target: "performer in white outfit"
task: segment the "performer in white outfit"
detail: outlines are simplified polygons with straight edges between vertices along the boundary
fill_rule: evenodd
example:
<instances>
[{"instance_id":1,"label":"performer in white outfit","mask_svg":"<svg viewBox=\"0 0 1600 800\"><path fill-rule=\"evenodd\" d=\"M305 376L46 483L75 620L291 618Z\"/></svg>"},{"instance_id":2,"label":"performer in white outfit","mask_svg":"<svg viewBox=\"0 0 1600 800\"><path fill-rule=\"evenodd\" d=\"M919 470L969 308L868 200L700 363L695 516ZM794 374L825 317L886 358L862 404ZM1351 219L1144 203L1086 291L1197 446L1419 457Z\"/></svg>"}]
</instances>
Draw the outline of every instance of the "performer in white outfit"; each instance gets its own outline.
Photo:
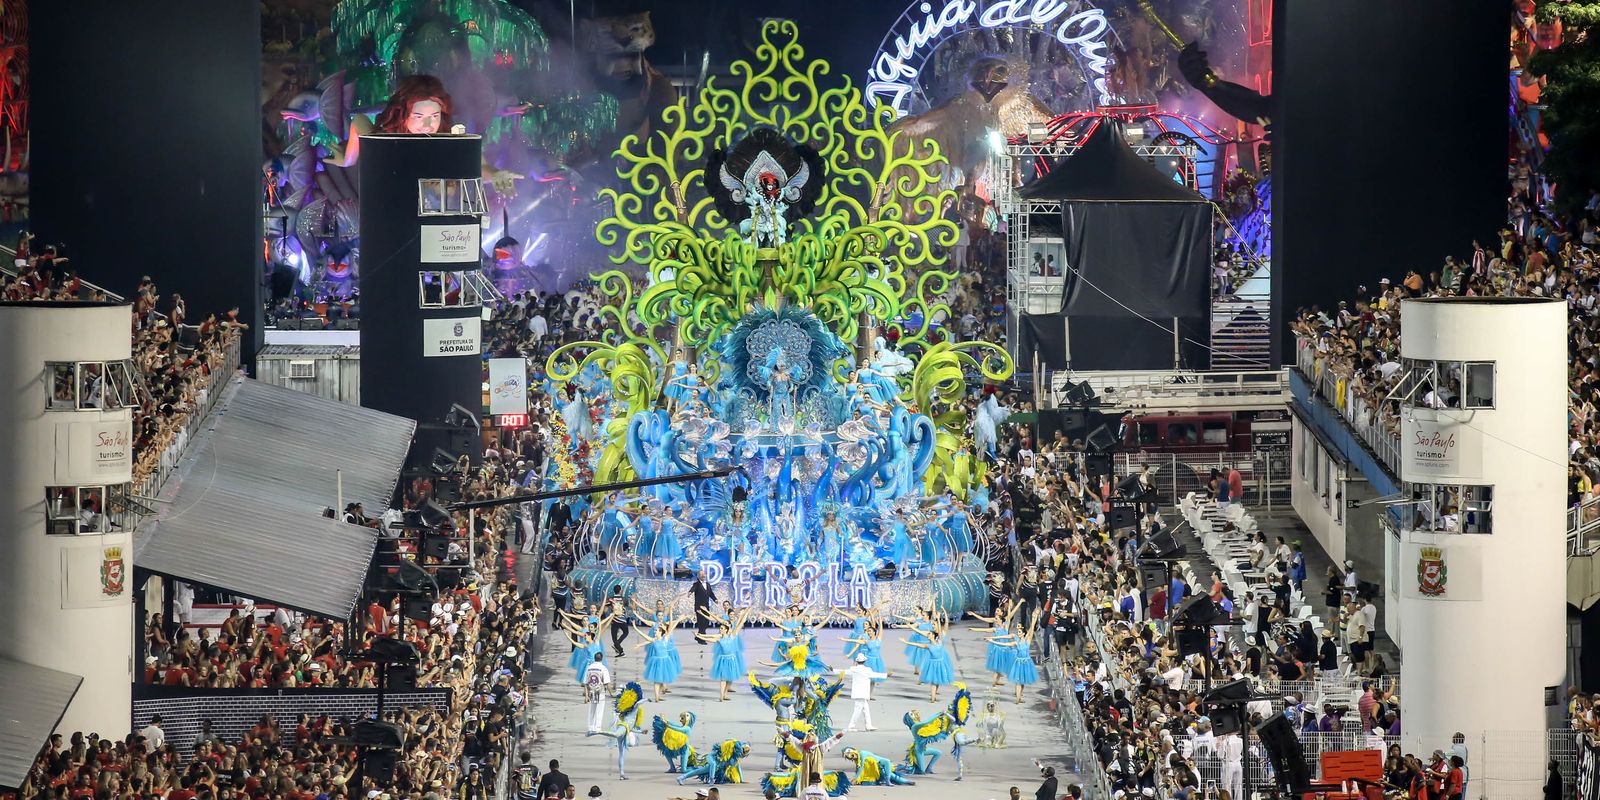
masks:
<instances>
[{"instance_id":1,"label":"performer in white outfit","mask_svg":"<svg viewBox=\"0 0 1600 800\"><path fill-rule=\"evenodd\" d=\"M872 723L870 712L870 703L873 679L886 679L889 674L876 672L866 664L867 658L865 654L858 654L855 659L855 665L847 669L834 671L849 678L850 696L853 702L853 712L846 731L856 731L858 722L863 722L867 731L877 730Z\"/></svg>"},{"instance_id":2,"label":"performer in white outfit","mask_svg":"<svg viewBox=\"0 0 1600 800\"><path fill-rule=\"evenodd\" d=\"M600 731L604 724L606 702L609 696L612 679L609 668L603 661L601 653L596 653L593 662L585 666L583 676L583 686L585 697L590 706L587 732L594 733Z\"/></svg>"},{"instance_id":3,"label":"performer in white outfit","mask_svg":"<svg viewBox=\"0 0 1600 800\"><path fill-rule=\"evenodd\" d=\"M1217 749L1222 761L1219 788L1227 790L1232 798L1243 799L1243 741L1237 733L1228 733L1217 738Z\"/></svg>"}]
</instances>

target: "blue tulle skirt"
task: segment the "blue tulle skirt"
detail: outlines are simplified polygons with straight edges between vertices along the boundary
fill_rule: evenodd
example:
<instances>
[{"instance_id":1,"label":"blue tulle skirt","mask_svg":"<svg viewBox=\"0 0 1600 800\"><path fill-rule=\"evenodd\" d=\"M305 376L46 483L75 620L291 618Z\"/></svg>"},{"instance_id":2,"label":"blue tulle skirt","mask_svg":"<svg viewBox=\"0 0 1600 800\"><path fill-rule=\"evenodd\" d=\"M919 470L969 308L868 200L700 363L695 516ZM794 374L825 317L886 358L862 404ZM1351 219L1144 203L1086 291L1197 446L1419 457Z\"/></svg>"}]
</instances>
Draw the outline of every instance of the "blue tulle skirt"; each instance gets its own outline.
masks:
<instances>
[{"instance_id":1,"label":"blue tulle skirt","mask_svg":"<svg viewBox=\"0 0 1600 800\"><path fill-rule=\"evenodd\" d=\"M1036 683L1039 677L1037 668L1025 644L1018 644L1013 652L1013 662L1006 674L1008 679L1013 683L1019 685L1030 685Z\"/></svg>"},{"instance_id":2,"label":"blue tulle skirt","mask_svg":"<svg viewBox=\"0 0 1600 800\"><path fill-rule=\"evenodd\" d=\"M852 642L845 642L844 655L847 661L853 663L856 655L865 652L865 645ZM849 637L858 639L865 638L865 619L857 617L854 621Z\"/></svg>"},{"instance_id":3,"label":"blue tulle skirt","mask_svg":"<svg viewBox=\"0 0 1600 800\"><path fill-rule=\"evenodd\" d=\"M937 685L948 685L955 682L955 674L953 662L942 642L930 646L927 652L927 657L921 669L920 682L924 684Z\"/></svg>"},{"instance_id":4,"label":"blue tulle skirt","mask_svg":"<svg viewBox=\"0 0 1600 800\"><path fill-rule=\"evenodd\" d=\"M713 644L714 658L709 678L718 681L738 681L744 678L747 672L741 641L735 637L726 637Z\"/></svg>"},{"instance_id":5,"label":"blue tulle skirt","mask_svg":"<svg viewBox=\"0 0 1600 800\"><path fill-rule=\"evenodd\" d=\"M924 647L917 647L910 643L929 644L930 640L925 633L925 628L920 624L910 635L906 649L906 656L914 667L921 669L928 658L928 649Z\"/></svg>"},{"instance_id":6,"label":"blue tulle skirt","mask_svg":"<svg viewBox=\"0 0 1600 800\"><path fill-rule=\"evenodd\" d=\"M665 684L673 683L681 672L681 668L676 665L670 655L670 643L666 640L658 640L648 644L643 679L648 682Z\"/></svg>"},{"instance_id":7,"label":"blue tulle skirt","mask_svg":"<svg viewBox=\"0 0 1600 800\"><path fill-rule=\"evenodd\" d=\"M1009 671L1015 656L1012 645L991 642L987 645L986 668L989 672L1006 675ZM997 628L992 635L994 639L1002 638L1008 635L1005 628Z\"/></svg>"},{"instance_id":8,"label":"blue tulle skirt","mask_svg":"<svg viewBox=\"0 0 1600 800\"><path fill-rule=\"evenodd\" d=\"M594 663L595 655L604 653L603 645L598 641L592 644L574 651L574 661L578 660L581 655L581 665L575 667L576 672L575 680L579 685L583 685L584 671L589 663Z\"/></svg>"},{"instance_id":9,"label":"blue tulle skirt","mask_svg":"<svg viewBox=\"0 0 1600 800\"><path fill-rule=\"evenodd\" d=\"M882 645L881 639L869 639L865 646L866 663L873 671L887 674L887 668L881 653ZM883 679L874 678L873 683L881 683Z\"/></svg>"}]
</instances>

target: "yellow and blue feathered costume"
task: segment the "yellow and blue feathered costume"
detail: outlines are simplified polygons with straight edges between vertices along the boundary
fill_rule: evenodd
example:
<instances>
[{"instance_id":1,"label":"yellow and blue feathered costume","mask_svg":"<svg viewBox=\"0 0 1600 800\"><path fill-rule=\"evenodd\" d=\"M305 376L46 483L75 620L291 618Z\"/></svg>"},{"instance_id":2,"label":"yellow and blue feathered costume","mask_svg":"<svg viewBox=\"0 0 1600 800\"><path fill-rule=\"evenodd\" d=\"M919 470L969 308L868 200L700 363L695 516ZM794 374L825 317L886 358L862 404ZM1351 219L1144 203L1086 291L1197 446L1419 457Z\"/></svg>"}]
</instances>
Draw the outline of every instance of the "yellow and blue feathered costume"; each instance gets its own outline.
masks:
<instances>
[{"instance_id":1,"label":"yellow and blue feathered costume","mask_svg":"<svg viewBox=\"0 0 1600 800\"><path fill-rule=\"evenodd\" d=\"M906 752L905 770L913 774L932 774L934 764L941 756L940 751L931 749L930 745L950 737L953 731L965 724L971 710L971 696L964 684L956 683L957 692L948 709L928 720L922 720L914 711L905 713L903 721L912 734L912 742Z\"/></svg>"},{"instance_id":2,"label":"yellow and blue feathered costume","mask_svg":"<svg viewBox=\"0 0 1600 800\"><path fill-rule=\"evenodd\" d=\"M680 772L687 767L694 754L689 744L689 740L696 718L693 712L684 712L679 723L668 722L658 715L654 717L652 724L652 741L667 760L670 772Z\"/></svg>"},{"instance_id":3,"label":"yellow and blue feathered costume","mask_svg":"<svg viewBox=\"0 0 1600 800\"><path fill-rule=\"evenodd\" d=\"M750 753L750 746L744 742L728 738L713 747L692 765L692 769L686 771L677 779L680 785L688 779L697 778L703 782L713 784L742 784L742 775L739 764L742 759Z\"/></svg>"},{"instance_id":4,"label":"yellow and blue feathered costume","mask_svg":"<svg viewBox=\"0 0 1600 800\"><path fill-rule=\"evenodd\" d=\"M772 791L781 797L797 797L804 788L796 769L767 774L761 781L763 791ZM835 770L822 773L822 782L830 797L838 797L846 794L851 784L849 777L842 771Z\"/></svg>"},{"instance_id":5,"label":"yellow and blue feathered costume","mask_svg":"<svg viewBox=\"0 0 1600 800\"><path fill-rule=\"evenodd\" d=\"M845 748L843 754L847 759L854 760L857 764L857 772L851 782L856 785L914 785L914 782L902 776L888 759L858 748Z\"/></svg>"}]
</instances>

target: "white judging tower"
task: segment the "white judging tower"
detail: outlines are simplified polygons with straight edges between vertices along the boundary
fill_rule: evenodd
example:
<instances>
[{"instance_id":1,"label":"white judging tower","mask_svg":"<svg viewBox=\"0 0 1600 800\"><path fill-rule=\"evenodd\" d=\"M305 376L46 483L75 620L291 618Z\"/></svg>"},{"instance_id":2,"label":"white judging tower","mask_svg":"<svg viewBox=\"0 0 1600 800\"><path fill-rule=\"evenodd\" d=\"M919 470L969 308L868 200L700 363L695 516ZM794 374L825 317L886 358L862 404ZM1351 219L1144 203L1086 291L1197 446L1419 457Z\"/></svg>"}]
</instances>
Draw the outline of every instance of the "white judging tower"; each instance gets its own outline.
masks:
<instances>
[{"instance_id":1,"label":"white judging tower","mask_svg":"<svg viewBox=\"0 0 1600 800\"><path fill-rule=\"evenodd\" d=\"M124 304L76 302L0 302L0 471L0 549L0 656L84 677L84 681L57 728L62 731L93 731L115 738L126 732L131 720L133 609L131 520L127 516L132 470L132 409L141 397L131 356L131 308Z\"/></svg>"},{"instance_id":2,"label":"white judging tower","mask_svg":"<svg viewBox=\"0 0 1600 800\"><path fill-rule=\"evenodd\" d=\"M1565 482L1567 455L1567 306L1561 299L1450 297L1402 301L1402 355L1400 479L1411 503L1399 506L1399 538L1387 537L1389 625L1402 649L1402 716L1406 739L1429 743L1419 753L1446 746L1455 732L1466 734L1470 781L1494 788L1496 797L1539 797L1544 774L1543 733L1546 727L1546 687L1559 687L1565 675Z\"/></svg>"}]
</instances>

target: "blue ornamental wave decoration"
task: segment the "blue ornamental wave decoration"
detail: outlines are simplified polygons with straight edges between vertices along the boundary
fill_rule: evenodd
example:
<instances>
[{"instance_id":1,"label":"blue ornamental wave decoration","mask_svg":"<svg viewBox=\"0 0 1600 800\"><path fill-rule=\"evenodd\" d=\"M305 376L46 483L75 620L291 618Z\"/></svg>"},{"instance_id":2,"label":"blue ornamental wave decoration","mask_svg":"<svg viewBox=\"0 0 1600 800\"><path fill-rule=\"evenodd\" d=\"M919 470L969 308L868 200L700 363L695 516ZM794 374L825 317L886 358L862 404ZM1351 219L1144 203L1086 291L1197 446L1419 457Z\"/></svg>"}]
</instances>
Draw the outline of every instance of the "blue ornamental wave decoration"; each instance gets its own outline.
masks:
<instances>
[{"instance_id":1,"label":"blue ornamental wave decoration","mask_svg":"<svg viewBox=\"0 0 1600 800\"><path fill-rule=\"evenodd\" d=\"M790 305L775 309L759 307L744 316L732 330L712 346L726 365L721 378L728 395L742 395L764 403L771 388L768 383L768 364L774 353L781 353L802 400L815 391L830 396L838 391L831 379L835 365L848 363L849 351L841 340L808 309Z\"/></svg>"}]
</instances>

